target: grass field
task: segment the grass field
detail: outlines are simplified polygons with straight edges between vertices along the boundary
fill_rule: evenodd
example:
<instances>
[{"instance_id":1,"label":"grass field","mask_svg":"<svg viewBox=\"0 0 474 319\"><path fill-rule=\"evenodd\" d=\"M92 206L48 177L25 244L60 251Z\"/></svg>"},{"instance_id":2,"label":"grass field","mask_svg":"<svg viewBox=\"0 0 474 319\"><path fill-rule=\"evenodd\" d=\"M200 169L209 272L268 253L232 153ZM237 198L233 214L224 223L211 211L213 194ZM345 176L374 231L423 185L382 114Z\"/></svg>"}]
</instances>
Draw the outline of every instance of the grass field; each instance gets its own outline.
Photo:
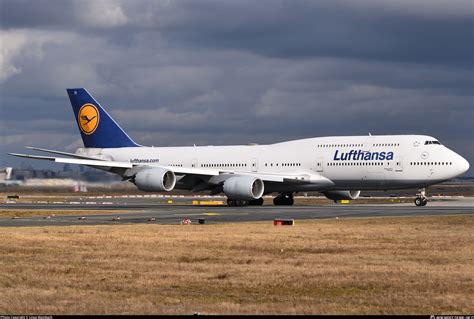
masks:
<instances>
[{"instance_id":1,"label":"grass field","mask_svg":"<svg viewBox=\"0 0 474 319\"><path fill-rule=\"evenodd\" d=\"M424 217L345 219L297 222L295 226L274 226L269 223L250 223L211 225L137 225L1 228L0 234L0 314L160 314L291 314L465 314L474 312L474 216L452 216L448 217Z\"/></svg>"}]
</instances>

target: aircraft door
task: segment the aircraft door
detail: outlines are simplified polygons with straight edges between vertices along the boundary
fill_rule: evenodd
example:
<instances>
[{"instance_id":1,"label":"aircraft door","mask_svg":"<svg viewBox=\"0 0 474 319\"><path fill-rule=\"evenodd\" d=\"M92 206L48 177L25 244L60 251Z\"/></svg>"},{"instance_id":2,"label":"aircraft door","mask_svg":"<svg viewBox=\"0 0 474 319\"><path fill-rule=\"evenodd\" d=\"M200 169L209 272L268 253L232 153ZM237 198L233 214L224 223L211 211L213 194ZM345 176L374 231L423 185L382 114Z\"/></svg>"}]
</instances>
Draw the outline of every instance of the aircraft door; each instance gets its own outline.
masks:
<instances>
[{"instance_id":1,"label":"aircraft door","mask_svg":"<svg viewBox=\"0 0 474 319\"><path fill-rule=\"evenodd\" d=\"M252 172L257 172L258 170L258 159L256 158L252 158L251 161L251 166Z\"/></svg>"},{"instance_id":2,"label":"aircraft door","mask_svg":"<svg viewBox=\"0 0 474 319\"><path fill-rule=\"evenodd\" d=\"M193 158L191 164L192 168L197 168L198 166L198 160L195 158Z\"/></svg>"},{"instance_id":3,"label":"aircraft door","mask_svg":"<svg viewBox=\"0 0 474 319\"><path fill-rule=\"evenodd\" d=\"M323 157L320 157L316 159L316 164L315 171L318 172L323 172L324 170L324 162Z\"/></svg>"},{"instance_id":4,"label":"aircraft door","mask_svg":"<svg viewBox=\"0 0 474 319\"><path fill-rule=\"evenodd\" d=\"M399 156L399 157L396 158L395 163L395 171L400 172L404 171L403 170L403 158Z\"/></svg>"}]
</instances>

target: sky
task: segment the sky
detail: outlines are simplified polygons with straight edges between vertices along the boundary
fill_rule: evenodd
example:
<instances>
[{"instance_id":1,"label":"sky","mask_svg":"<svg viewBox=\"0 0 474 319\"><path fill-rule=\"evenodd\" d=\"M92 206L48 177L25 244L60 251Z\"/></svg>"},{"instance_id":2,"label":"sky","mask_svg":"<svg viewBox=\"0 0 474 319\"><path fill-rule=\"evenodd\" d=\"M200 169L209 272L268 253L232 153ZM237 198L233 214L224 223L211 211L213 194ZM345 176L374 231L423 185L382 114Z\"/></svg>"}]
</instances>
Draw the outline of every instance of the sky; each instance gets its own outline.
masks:
<instances>
[{"instance_id":1,"label":"sky","mask_svg":"<svg viewBox=\"0 0 474 319\"><path fill-rule=\"evenodd\" d=\"M433 136L468 160L472 166L467 175L474 176L474 71L474 8L471 0L392 0L325 1L289 0L142 1L64 0L0 0L0 166L18 166L22 160L6 155L7 152L24 152L24 146L34 146L74 152L82 143L66 91L70 87L85 87L138 144L157 146L246 144L253 143L264 144L309 137L343 135L422 134Z\"/></svg>"}]
</instances>

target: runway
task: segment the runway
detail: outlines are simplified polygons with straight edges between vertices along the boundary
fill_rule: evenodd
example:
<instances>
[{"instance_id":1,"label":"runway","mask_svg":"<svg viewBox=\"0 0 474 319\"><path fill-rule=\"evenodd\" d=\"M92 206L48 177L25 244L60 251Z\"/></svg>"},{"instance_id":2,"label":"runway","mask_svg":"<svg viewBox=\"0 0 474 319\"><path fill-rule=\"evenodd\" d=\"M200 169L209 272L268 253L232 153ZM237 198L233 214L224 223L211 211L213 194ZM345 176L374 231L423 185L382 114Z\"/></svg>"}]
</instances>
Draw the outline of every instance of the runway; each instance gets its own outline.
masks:
<instances>
[{"instance_id":1,"label":"runway","mask_svg":"<svg viewBox=\"0 0 474 319\"><path fill-rule=\"evenodd\" d=\"M0 208L11 210L49 210L53 211L74 210L73 214L63 214L55 216L42 216L14 218L10 217L0 217L0 227L11 226L47 226L129 224L154 223L159 224L179 224L184 219L189 218L192 224L197 224L199 219L205 219L205 224L211 224L241 222L271 221L277 218L285 218L298 220L342 218L385 217L408 216L447 215L474 215L474 207L472 199L467 200L443 202L433 202L424 207L417 207L412 204L376 204L297 206L258 206L238 207L216 206L198 206L174 204L154 204L149 202L136 200L131 203L126 203L118 201L108 205L93 202L70 204L59 203L55 204L3 204ZM81 215L76 212L82 210L88 213Z\"/></svg>"}]
</instances>

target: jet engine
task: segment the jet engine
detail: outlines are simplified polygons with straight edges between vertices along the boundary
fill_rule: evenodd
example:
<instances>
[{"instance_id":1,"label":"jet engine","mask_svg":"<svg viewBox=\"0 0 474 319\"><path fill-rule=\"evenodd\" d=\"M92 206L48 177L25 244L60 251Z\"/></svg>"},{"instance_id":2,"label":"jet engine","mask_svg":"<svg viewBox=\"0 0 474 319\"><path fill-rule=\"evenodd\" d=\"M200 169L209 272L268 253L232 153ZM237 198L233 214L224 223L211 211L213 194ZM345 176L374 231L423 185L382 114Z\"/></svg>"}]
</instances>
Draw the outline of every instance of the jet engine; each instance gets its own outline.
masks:
<instances>
[{"instance_id":1,"label":"jet engine","mask_svg":"<svg viewBox=\"0 0 474 319\"><path fill-rule=\"evenodd\" d=\"M358 198L360 194L360 190L348 190L346 191L332 191L322 192L327 198L335 201L340 200L349 200L356 199Z\"/></svg>"},{"instance_id":2,"label":"jet engine","mask_svg":"<svg viewBox=\"0 0 474 319\"><path fill-rule=\"evenodd\" d=\"M263 195L264 189L264 184L262 180L251 176L236 176L225 180L223 187L223 191L229 199L248 200L252 200L259 199Z\"/></svg>"},{"instance_id":3,"label":"jet engine","mask_svg":"<svg viewBox=\"0 0 474 319\"><path fill-rule=\"evenodd\" d=\"M176 177L173 171L161 168L150 168L139 171L131 181L136 185L138 189L145 191L171 191L175 187L176 181Z\"/></svg>"}]
</instances>

